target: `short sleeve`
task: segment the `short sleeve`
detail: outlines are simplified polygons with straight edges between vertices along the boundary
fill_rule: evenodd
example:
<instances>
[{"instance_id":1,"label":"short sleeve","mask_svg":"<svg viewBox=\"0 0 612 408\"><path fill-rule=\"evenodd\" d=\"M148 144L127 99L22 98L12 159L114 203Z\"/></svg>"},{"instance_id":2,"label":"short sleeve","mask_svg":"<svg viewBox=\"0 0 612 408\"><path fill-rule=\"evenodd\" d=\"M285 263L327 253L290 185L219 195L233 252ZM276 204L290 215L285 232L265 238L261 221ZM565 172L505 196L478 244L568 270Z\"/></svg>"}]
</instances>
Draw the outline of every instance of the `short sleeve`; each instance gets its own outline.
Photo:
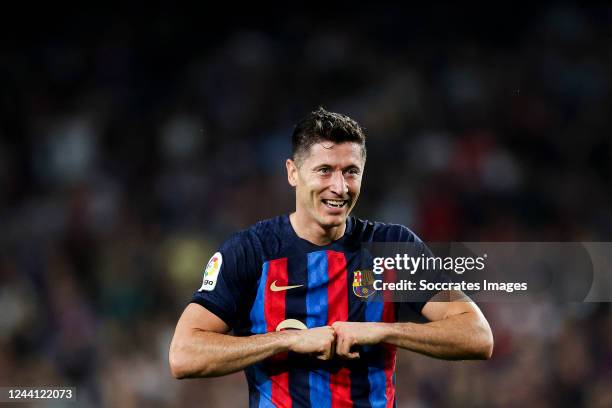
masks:
<instances>
[{"instance_id":1,"label":"short sleeve","mask_svg":"<svg viewBox=\"0 0 612 408\"><path fill-rule=\"evenodd\" d=\"M418 269L413 276L413 280L417 282L423 279L430 283L450 282L450 279L443 269ZM414 299L406 303L412 309L421 315L422 310L426 303L438 293L441 291L437 290L417 290L416 295ZM434 255L428 246L416 236L415 244L416 254L423 254L425 258L432 258Z\"/></svg>"},{"instance_id":2,"label":"short sleeve","mask_svg":"<svg viewBox=\"0 0 612 408\"><path fill-rule=\"evenodd\" d=\"M243 232L235 235L228 239L211 258L204 269L201 288L194 292L191 302L199 304L219 317L231 328L235 328L241 320L245 319L245 306L248 302L249 294L256 285L258 269L257 264L257 252L254 247L253 242L248 233Z\"/></svg>"},{"instance_id":3,"label":"short sleeve","mask_svg":"<svg viewBox=\"0 0 612 408\"><path fill-rule=\"evenodd\" d=\"M409 229L403 226L399 226L400 228L398 241L412 257L432 258L434 255L428 246L413 232ZM402 310L408 308L413 312L415 312L420 315L425 304L439 292L439 290L416 290L414 291L409 291L403 296L399 306L401 314ZM414 282L418 282L423 279L430 283L450 282L450 279L443 269L436 268L428 269L419 268L409 278Z\"/></svg>"}]
</instances>

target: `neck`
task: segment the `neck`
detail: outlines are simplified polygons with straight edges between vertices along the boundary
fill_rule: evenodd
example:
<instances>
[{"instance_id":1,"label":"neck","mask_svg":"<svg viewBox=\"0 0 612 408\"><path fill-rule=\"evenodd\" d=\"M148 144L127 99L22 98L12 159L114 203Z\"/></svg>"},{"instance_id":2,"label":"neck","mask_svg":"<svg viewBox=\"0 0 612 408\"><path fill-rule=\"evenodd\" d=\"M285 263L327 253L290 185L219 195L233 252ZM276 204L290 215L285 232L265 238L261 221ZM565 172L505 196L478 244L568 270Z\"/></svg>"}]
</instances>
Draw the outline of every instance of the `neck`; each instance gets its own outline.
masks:
<instances>
[{"instance_id":1,"label":"neck","mask_svg":"<svg viewBox=\"0 0 612 408\"><path fill-rule=\"evenodd\" d=\"M346 229L346 222L341 225L327 228L308 220L297 211L289 215L290 222L297 236L314 244L319 246L326 245L342 237Z\"/></svg>"}]
</instances>

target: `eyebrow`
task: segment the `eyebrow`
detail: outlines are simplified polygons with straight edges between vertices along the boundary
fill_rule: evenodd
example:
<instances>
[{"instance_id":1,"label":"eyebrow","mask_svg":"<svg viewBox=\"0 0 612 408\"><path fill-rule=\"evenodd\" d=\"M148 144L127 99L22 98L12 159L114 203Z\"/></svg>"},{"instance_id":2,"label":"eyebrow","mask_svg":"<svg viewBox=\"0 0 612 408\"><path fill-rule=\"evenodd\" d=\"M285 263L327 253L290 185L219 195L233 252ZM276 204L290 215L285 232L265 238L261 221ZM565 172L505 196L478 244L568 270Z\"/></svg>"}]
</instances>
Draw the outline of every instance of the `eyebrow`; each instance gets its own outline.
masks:
<instances>
[{"instance_id":1,"label":"eyebrow","mask_svg":"<svg viewBox=\"0 0 612 408\"><path fill-rule=\"evenodd\" d=\"M335 167L331 165L326 163L322 163L324 164L318 164L312 167L312 170L318 169L324 167L334 168ZM343 167L342 170L355 169L361 170L361 167L358 165L354 164L350 164L350 165Z\"/></svg>"}]
</instances>

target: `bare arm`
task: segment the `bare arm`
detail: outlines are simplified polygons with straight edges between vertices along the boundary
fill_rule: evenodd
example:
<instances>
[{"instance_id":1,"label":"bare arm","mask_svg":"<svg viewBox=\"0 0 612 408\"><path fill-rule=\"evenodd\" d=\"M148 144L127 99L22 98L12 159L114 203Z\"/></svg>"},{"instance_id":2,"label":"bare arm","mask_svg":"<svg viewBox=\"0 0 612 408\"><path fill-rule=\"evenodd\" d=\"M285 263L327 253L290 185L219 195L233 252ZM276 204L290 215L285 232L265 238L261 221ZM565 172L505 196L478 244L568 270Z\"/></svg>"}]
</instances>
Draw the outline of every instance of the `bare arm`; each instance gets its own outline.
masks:
<instances>
[{"instance_id":1,"label":"bare arm","mask_svg":"<svg viewBox=\"0 0 612 408\"><path fill-rule=\"evenodd\" d=\"M332 346L335 337L332 329L327 327L298 331L282 331L244 337L236 337L227 334L229 329L225 323L215 315L200 305L194 304L189 304L179 320L170 346L169 357L171 372L175 378L206 377L220 376L239 371L250 365L283 351L294 351L300 353L311 353L322 359L329 359L333 351Z\"/></svg>"},{"instance_id":2,"label":"bare arm","mask_svg":"<svg viewBox=\"0 0 612 408\"><path fill-rule=\"evenodd\" d=\"M492 356L493 342L493 337L488 323L477 305L469 301L456 301L452 302L428 302L421 313L431 321L425 324L405 323L395 323L388 326L382 341L386 342L417 352L434 357L445 359L488 359Z\"/></svg>"},{"instance_id":3,"label":"bare arm","mask_svg":"<svg viewBox=\"0 0 612 408\"><path fill-rule=\"evenodd\" d=\"M488 359L492 356L493 338L489 325L481 311L473 302L465 300L459 300L450 302L440 302L430 301L424 307L421 313L431 321L425 324L405 323L363 323L337 322L333 324L337 337L337 354L346 358L358 358L358 354L349 350L354 345L364 345L384 342L430 356L445 359ZM456 292L452 296L466 296Z\"/></svg>"}]
</instances>

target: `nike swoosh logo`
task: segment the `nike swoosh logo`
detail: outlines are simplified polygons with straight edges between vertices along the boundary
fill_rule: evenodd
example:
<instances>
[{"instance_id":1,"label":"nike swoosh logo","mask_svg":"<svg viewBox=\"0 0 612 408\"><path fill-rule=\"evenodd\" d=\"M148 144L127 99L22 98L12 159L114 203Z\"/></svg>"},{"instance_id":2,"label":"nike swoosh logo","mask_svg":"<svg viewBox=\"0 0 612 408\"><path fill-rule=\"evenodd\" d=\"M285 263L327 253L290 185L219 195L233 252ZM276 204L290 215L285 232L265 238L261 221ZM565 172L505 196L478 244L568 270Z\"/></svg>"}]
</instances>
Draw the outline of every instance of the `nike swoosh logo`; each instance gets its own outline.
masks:
<instances>
[{"instance_id":1,"label":"nike swoosh logo","mask_svg":"<svg viewBox=\"0 0 612 408\"><path fill-rule=\"evenodd\" d=\"M302 286L304 285L300 285L282 286L276 286L276 280L272 282L272 283L270 286L270 290L274 292L283 291L290 289L297 288Z\"/></svg>"}]
</instances>

